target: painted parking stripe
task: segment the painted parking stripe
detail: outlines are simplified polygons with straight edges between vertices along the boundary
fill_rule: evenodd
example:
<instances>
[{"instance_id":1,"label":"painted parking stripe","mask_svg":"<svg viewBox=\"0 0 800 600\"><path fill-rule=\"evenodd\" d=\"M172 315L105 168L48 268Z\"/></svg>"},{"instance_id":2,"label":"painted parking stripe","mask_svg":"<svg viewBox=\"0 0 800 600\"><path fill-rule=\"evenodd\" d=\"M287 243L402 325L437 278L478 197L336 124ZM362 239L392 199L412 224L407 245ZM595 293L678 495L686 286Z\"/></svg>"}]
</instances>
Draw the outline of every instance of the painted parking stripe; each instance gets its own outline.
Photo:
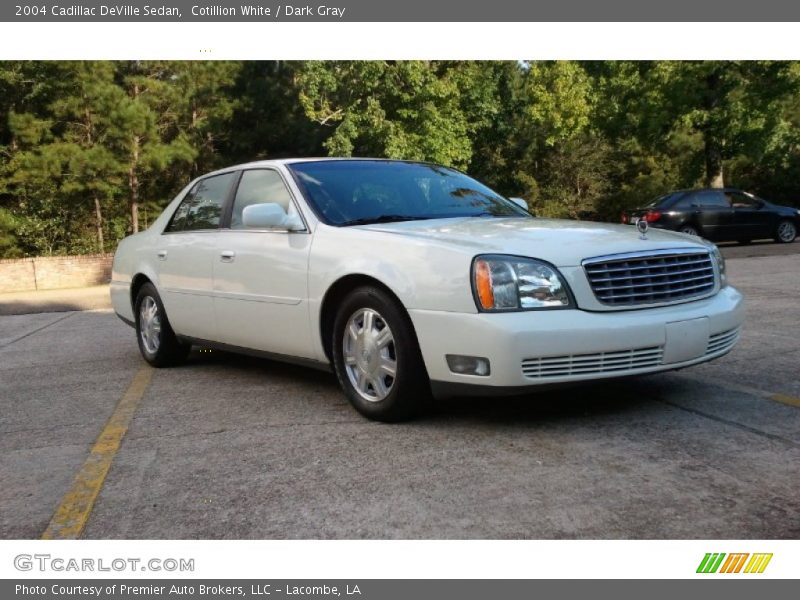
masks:
<instances>
[{"instance_id":1,"label":"painted parking stripe","mask_svg":"<svg viewBox=\"0 0 800 600\"><path fill-rule=\"evenodd\" d=\"M771 400L788 405L800 408L800 398L795 397L783 394L773 394L770 398Z\"/></svg>"},{"instance_id":2,"label":"painted parking stripe","mask_svg":"<svg viewBox=\"0 0 800 600\"><path fill-rule=\"evenodd\" d=\"M146 365L138 371L93 446L89 455L74 479L72 486L63 497L41 539L78 539L85 527L112 463L133 416L152 378L153 369Z\"/></svg>"}]
</instances>

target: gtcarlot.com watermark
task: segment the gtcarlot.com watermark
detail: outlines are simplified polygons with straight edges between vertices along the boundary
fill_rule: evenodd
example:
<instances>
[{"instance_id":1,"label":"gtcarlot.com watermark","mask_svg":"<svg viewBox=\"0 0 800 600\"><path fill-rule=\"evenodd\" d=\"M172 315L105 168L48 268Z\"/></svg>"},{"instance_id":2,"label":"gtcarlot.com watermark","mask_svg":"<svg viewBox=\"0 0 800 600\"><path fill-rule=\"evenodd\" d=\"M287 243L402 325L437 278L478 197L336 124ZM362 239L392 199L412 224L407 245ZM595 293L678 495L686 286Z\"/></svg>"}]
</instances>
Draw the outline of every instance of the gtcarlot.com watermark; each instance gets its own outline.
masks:
<instances>
[{"instance_id":1,"label":"gtcarlot.com watermark","mask_svg":"<svg viewBox=\"0 0 800 600\"><path fill-rule=\"evenodd\" d=\"M193 572L195 568L195 560L182 558L151 558L147 559L130 557L124 558L71 558L55 557L49 554L20 554L14 557L14 566L17 571L58 572L141 572L145 571L158 572Z\"/></svg>"}]
</instances>

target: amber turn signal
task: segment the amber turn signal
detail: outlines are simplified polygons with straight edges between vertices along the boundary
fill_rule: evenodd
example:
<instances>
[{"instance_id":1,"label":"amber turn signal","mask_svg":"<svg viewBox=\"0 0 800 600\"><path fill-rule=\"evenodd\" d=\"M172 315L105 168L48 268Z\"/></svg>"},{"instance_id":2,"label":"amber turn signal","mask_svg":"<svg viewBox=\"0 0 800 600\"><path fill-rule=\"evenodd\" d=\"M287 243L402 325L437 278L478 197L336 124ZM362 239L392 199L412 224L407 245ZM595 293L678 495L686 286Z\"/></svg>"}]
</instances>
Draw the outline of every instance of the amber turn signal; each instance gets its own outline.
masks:
<instances>
[{"instance_id":1,"label":"amber turn signal","mask_svg":"<svg viewBox=\"0 0 800 600\"><path fill-rule=\"evenodd\" d=\"M483 260L478 260L475 264L474 277L475 275L475 287L481 307L486 310L493 309L495 305L494 296L492 288L491 275L490 267L487 261Z\"/></svg>"}]
</instances>

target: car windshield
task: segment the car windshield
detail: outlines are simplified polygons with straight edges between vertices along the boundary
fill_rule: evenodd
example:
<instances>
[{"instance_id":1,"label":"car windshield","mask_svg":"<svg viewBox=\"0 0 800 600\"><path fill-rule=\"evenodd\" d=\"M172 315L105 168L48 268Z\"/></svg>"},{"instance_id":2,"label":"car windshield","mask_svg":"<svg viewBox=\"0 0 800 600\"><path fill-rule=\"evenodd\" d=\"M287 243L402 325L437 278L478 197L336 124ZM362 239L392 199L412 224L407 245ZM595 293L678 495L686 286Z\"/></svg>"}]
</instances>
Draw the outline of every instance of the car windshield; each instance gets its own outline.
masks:
<instances>
[{"instance_id":1,"label":"car windshield","mask_svg":"<svg viewBox=\"0 0 800 600\"><path fill-rule=\"evenodd\" d=\"M330 224L341 226L384 222L459 217L531 217L527 212L480 183L453 169L424 163L377 160L329 160L292 163L289 166L306 197L321 217Z\"/></svg>"}]
</instances>

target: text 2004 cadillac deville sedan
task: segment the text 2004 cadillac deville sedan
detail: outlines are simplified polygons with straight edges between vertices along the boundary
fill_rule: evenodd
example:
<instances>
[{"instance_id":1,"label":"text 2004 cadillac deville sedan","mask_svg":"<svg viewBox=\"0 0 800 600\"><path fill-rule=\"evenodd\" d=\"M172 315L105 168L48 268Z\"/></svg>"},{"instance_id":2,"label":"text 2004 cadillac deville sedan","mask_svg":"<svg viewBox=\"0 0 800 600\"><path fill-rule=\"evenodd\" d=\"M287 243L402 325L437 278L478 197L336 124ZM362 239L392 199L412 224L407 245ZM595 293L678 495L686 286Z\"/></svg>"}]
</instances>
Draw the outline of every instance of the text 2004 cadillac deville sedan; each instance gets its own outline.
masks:
<instances>
[{"instance_id":1,"label":"text 2004 cadillac deville sedan","mask_svg":"<svg viewBox=\"0 0 800 600\"><path fill-rule=\"evenodd\" d=\"M301 159L250 163L210 173L187 185L148 230L123 240L115 256L111 292L116 313L135 328L144 360L157 367L178 364L196 344L333 368L352 406L367 417L390 421L410 417L432 393L439 395L519 393L535 386L643 374L685 367L722 356L736 344L743 318L742 295L726 283L724 260L713 244L685 234L626 226L534 218L515 201L508 200L460 172L433 164L371 159Z\"/></svg>"}]
</instances>

